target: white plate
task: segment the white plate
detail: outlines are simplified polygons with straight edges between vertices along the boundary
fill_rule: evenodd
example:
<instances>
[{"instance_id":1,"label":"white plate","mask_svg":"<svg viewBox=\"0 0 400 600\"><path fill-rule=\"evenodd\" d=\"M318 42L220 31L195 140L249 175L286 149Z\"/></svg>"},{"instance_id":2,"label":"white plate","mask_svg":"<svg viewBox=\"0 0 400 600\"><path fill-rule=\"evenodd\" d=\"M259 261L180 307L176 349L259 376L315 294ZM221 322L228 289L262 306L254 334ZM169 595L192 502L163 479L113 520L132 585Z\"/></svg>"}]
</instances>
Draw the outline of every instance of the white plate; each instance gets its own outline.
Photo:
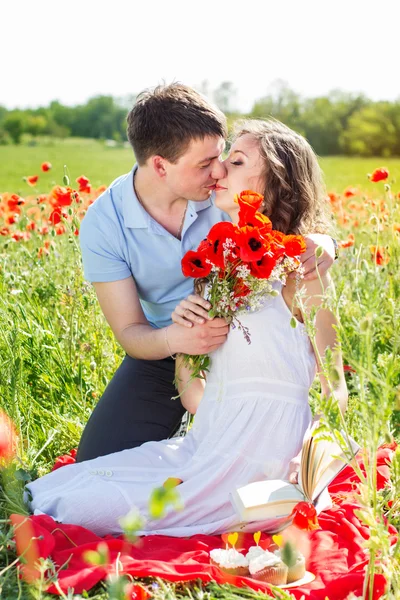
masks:
<instances>
[{"instance_id":1,"label":"white plate","mask_svg":"<svg viewBox=\"0 0 400 600\"><path fill-rule=\"evenodd\" d=\"M284 584L276 586L277 587L285 589L297 587L310 583L314 580L316 576L312 573L308 571L306 571L305 576L302 578L289 584Z\"/></svg>"}]
</instances>

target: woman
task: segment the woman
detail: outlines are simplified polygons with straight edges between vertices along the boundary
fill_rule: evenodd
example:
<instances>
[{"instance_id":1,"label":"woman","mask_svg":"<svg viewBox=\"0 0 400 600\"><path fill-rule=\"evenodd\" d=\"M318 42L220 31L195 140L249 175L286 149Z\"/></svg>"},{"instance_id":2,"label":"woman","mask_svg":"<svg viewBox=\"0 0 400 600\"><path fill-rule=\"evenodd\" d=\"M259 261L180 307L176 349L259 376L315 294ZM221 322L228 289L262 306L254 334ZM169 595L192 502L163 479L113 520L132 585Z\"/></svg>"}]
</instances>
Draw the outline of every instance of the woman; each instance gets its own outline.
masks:
<instances>
[{"instance_id":1,"label":"woman","mask_svg":"<svg viewBox=\"0 0 400 600\"><path fill-rule=\"evenodd\" d=\"M197 533L212 534L241 529L246 531L277 530L278 521L268 521L240 524L229 500L229 492L244 484L264 478L283 479L289 476L300 450L304 434L312 420L308 400L308 393L316 372L316 354L323 356L327 348L331 347L339 376L335 382L335 393L342 411L346 408L347 395L340 352L337 346L334 316L325 308L318 311L316 317L316 352L312 348L302 322L295 329L290 326L292 311L301 322L304 316L292 306L296 282L288 280L288 285L275 297L267 297L261 310L241 315L241 322L250 329L252 343L248 345L239 329L231 330L227 342L212 355L212 364L202 400L198 403L202 388L200 380L192 383L183 401L196 415L193 427L184 438L145 443L139 447L62 468L30 484L31 506L35 513L46 513L59 521L83 525L100 535L121 533L122 529L118 521L135 505L146 519L150 493L172 476L182 481L177 490L184 507L180 512L170 511L160 520L149 519L139 535L154 533L176 536L189 536ZM226 176L217 184L216 201L237 223L237 207L233 201L234 195L244 189L252 189L265 195L265 212L271 219L274 227L286 233L326 232L328 223L324 213L325 200L317 160L308 143L300 136L278 122L251 121L243 124L225 162ZM321 304L322 287L331 285L326 275L322 280L306 282L304 292L307 309ZM192 297L176 310L175 319L201 312L196 299ZM322 393L330 394L328 383L321 377ZM192 319L206 318L204 313Z\"/></svg>"}]
</instances>

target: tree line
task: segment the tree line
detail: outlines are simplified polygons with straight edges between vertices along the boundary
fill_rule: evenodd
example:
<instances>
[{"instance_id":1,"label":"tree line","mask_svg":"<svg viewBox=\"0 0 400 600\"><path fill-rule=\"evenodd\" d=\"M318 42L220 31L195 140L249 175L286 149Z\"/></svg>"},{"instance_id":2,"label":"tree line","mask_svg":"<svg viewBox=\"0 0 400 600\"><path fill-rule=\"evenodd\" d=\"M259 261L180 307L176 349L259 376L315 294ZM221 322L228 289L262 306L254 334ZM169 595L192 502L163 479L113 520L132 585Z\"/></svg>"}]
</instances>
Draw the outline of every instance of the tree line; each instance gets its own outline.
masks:
<instances>
[{"instance_id":1,"label":"tree line","mask_svg":"<svg viewBox=\"0 0 400 600\"><path fill-rule=\"evenodd\" d=\"M255 101L250 112L244 115L235 109L236 90L231 82L224 82L215 90L210 92L204 83L197 87L214 100L227 115L230 124L239 117L263 118L274 117L305 136L319 155L339 155L380 156L385 157L400 156L400 99L393 101L373 101L362 94L354 94L336 90L324 96L305 98L296 93L284 82L278 80L264 97ZM58 101L53 101L47 107L8 110L0 105L0 144L20 143L25 133L35 137L44 135L58 137L84 137L126 141L126 115L136 96L120 99L109 96L97 96L89 99L85 104L72 107L64 105Z\"/></svg>"}]
</instances>

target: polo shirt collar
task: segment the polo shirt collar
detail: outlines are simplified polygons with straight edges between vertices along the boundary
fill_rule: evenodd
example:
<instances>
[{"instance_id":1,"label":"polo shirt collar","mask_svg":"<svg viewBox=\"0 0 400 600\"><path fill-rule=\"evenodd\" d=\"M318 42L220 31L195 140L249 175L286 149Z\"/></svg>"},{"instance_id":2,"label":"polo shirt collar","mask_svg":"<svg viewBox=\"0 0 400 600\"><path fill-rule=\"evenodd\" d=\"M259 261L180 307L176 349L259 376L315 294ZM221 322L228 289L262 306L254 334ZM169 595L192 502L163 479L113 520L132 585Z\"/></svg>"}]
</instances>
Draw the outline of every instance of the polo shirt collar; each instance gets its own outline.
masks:
<instances>
[{"instance_id":1,"label":"polo shirt collar","mask_svg":"<svg viewBox=\"0 0 400 600\"><path fill-rule=\"evenodd\" d=\"M127 228L139 229L148 228L150 225L150 220L151 218L141 205L135 192L133 183L135 173L139 165L135 164L125 180L123 190L122 204L124 223ZM212 202L211 197L204 201L190 201L189 203L192 210L197 213L211 206Z\"/></svg>"},{"instance_id":2,"label":"polo shirt collar","mask_svg":"<svg viewBox=\"0 0 400 600\"><path fill-rule=\"evenodd\" d=\"M149 216L141 205L135 193L133 183L134 175L138 167L136 163L128 175L124 183L122 197L122 206L124 223L127 228L132 228L137 229L149 227Z\"/></svg>"}]
</instances>

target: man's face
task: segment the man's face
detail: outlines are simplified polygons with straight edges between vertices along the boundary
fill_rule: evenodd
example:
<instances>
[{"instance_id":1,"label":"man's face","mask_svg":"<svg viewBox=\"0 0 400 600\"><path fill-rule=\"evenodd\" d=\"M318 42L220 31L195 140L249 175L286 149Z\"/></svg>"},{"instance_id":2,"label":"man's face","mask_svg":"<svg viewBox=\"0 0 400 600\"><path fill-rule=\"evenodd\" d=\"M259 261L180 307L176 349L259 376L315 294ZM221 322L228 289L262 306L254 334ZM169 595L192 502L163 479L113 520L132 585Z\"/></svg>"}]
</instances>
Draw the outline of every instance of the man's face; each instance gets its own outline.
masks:
<instances>
[{"instance_id":1,"label":"man's face","mask_svg":"<svg viewBox=\"0 0 400 600\"><path fill-rule=\"evenodd\" d=\"M165 177L165 183L172 194L177 197L195 201L204 201L210 197L214 189L216 181L225 176L225 168L222 163L222 155L225 145L225 140L221 137L207 137L202 140L193 140L183 156L174 164L165 161L164 165L166 174Z\"/></svg>"}]
</instances>

